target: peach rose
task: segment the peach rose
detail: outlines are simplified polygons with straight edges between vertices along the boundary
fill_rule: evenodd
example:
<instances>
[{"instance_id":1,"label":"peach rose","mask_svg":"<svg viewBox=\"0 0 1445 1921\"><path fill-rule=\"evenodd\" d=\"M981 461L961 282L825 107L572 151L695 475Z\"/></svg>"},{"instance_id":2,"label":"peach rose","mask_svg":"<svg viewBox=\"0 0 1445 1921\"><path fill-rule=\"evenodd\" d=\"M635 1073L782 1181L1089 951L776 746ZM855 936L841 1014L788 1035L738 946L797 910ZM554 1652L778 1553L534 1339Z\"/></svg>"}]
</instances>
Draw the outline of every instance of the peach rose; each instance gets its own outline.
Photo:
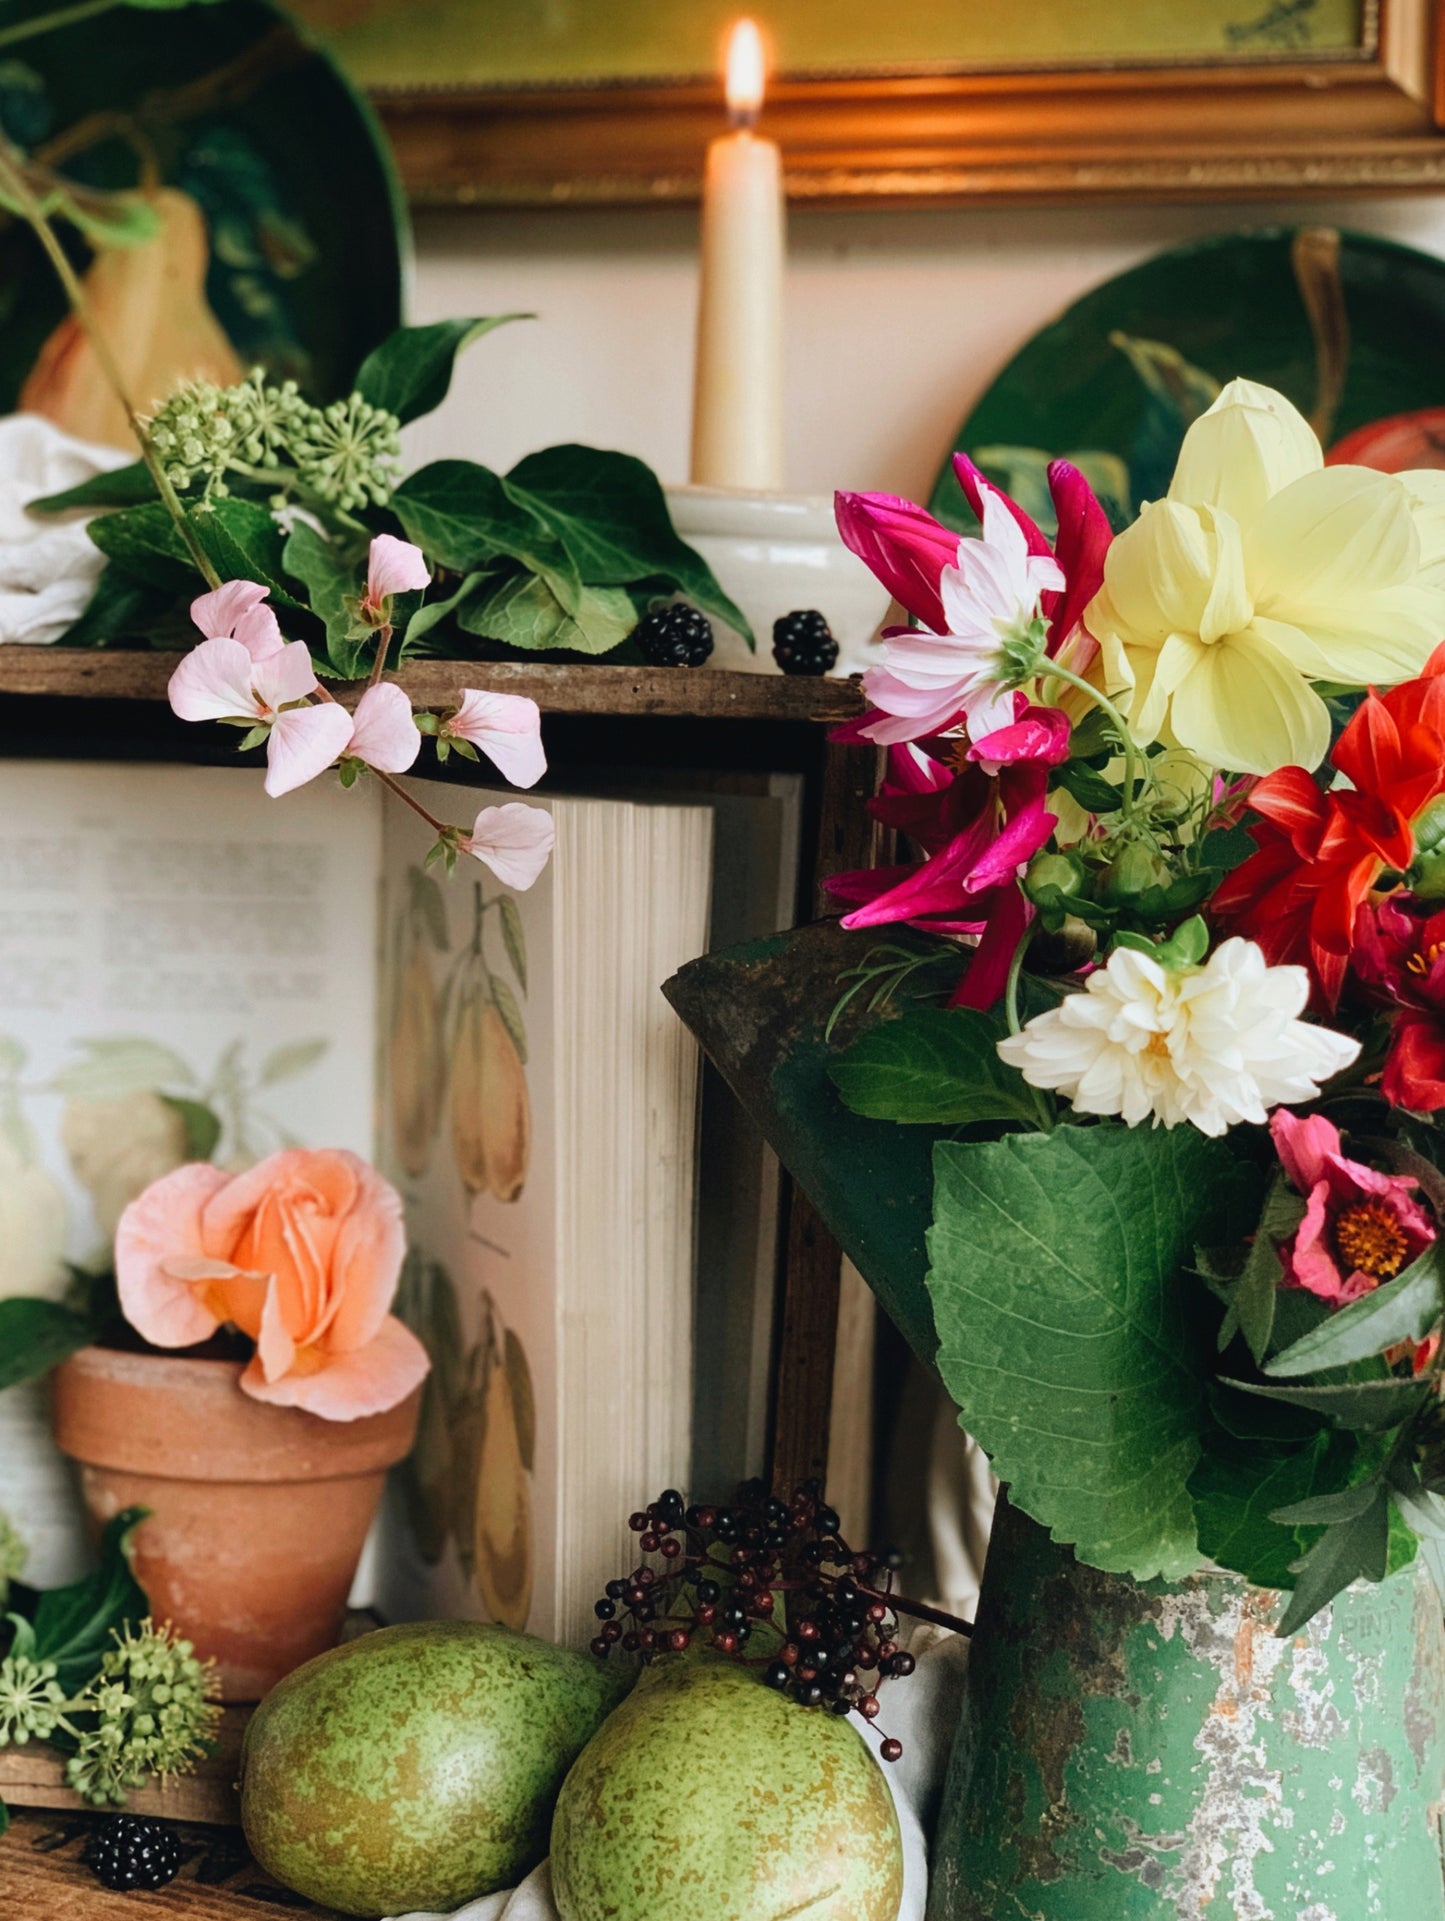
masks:
<instances>
[{"instance_id":1,"label":"peach rose","mask_svg":"<svg viewBox=\"0 0 1445 1921\"><path fill-rule=\"evenodd\" d=\"M286 1149L233 1177L206 1163L188 1164L152 1183L124 1211L117 1229L115 1255L120 1302L126 1317L143 1337L161 1348L181 1347L203 1341L223 1323L232 1323L256 1342L256 1352L241 1378L242 1389L259 1400L302 1408L328 1419L349 1420L398 1404L422 1379L430 1363L420 1342L388 1310L395 1293L405 1248L400 1196L374 1169L350 1151Z\"/></svg>"}]
</instances>

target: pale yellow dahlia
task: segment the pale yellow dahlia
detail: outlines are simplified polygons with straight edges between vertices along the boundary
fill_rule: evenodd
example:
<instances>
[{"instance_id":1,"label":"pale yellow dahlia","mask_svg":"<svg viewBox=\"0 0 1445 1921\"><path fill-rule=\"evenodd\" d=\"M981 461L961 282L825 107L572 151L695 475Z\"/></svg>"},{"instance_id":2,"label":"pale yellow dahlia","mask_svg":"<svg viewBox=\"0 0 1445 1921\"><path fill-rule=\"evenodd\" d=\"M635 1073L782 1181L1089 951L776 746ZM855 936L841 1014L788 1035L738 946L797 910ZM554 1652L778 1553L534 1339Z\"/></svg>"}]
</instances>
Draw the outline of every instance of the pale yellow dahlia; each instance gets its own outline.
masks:
<instances>
[{"instance_id":1,"label":"pale yellow dahlia","mask_svg":"<svg viewBox=\"0 0 1445 1921\"><path fill-rule=\"evenodd\" d=\"M1106 557L1103 586L1085 613L1086 626L1100 643L1104 689L1124 710L1141 744L1163 737L1217 768L1263 775L1289 763L1315 767L1329 748L1329 715L1313 684L1388 685L1418 672L1445 632L1445 473L1386 475L1356 466L1324 467L1319 442L1306 421L1281 394L1250 381L1234 380L1186 434L1166 500L1145 504L1137 521L1113 540Z\"/></svg>"}]
</instances>

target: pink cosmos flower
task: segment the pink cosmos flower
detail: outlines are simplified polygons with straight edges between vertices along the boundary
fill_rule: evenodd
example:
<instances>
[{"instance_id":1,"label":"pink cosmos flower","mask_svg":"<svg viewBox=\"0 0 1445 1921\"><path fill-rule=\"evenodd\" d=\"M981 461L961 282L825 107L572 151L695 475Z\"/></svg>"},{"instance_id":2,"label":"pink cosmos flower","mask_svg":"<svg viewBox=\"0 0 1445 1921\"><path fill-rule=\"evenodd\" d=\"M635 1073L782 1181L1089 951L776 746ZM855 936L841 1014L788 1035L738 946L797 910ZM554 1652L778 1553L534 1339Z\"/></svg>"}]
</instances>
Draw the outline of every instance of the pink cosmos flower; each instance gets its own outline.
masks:
<instances>
[{"instance_id":1,"label":"pink cosmos flower","mask_svg":"<svg viewBox=\"0 0 1445 1921\"><path fill-rule=\"evenodd\" d=\"M922 862L841 874L827 882L834 896L860 903L843 916L842 926L856 928L905 922L930 932L978 938L952 1004L984 1009L993 1005L1003 990L1011 958L1033 914L1017 882L1032 856L1047 842L1058 820L1046 807L1047 761L1028 755L1000 765L996 779L970 760L960 773L908 744L890 749L888 779L869 809L877 819L914 840L926 854ZM1066 757L1068 726L1061 715L1062 733L1050 751Z\"/></svg>"},{"instance_id":2,"label":"pink cosmos flower","mask_svg":"<svg viewBox=\"0 0 1445 1921\"><path fill-rule=\"evenodd\" d=\"M253 1398L343 1421L396 1406L420 1383L430 1365L420 1342L390 1312L405 1250L400 1196L372 1167L348 1151L286 1149L234 1177L209 1164L187 1164L151 1184L122 1214L115 1241L117 1284L125 1317L148 1341L165 1348L192 1346L230 1322L257 1344L239 1384Z\"/></svg>"},{"instance_id":3,"label":"pink cosmos flower","mask_svg":"<svg viewBox=\"0 0 1445 1921\"><path fill-rule=\"evenodd\" d=\"M461 839L460 848L485 864L504 885L522 892L531 887L545 867L555 844L555 823L547 809L511 802L484 807L477 815L471 835Z\"/></svg>"},{"instance_id":4,"label":"pink cosmos flower","mask_svg":"<svg viewBox=\"0 0 1445 1921\"><path fill-rule=\"evenodd\" d=\"M1383 1173L1344 1155L1339 1130L1323 1116L1300 1117L1281 1107L1271 1118L1271 1132L1285 1172L1308 1204L1298 1231L1280 1248L1286 1285L1305 1289L1335 1306L1347 1304L1401 1273L1437 1237L1433 1223L1414 1197L1418 1184L1410 1177Z\"/></svg>"},{"instance_id":5,"label":"pink cosmos flower","mask_svg":"<svg viewBox=\"0 0 1445 1921\"><path fill-rule=\"evenodd\" d=\"M285 643L274 610L265 604L269 589L259 583L236 579L198 597L192 602L190 611L193 622L206 639L225 637L239 640L257 662L279 652Z\"/></svg>"},{"instance_id":6,"label":"pink cosmos flower","mask_svg":"<svg viewBox=\"0 0 1445 1921\"><path fill-rule=\"evenodd\" d=\"M459 710L441 723L440 739L465 741L487 755L510 784L522 788L531 788L546 770L546 757L541 740L538 703L527 697L466 689Z\"/></svg>"},{"instance_id":7,"label":"pink cosmos flower","mask_svg":"<svg viewBox=\"0 0 1445 1921\"><path fill-rule=\"evenodd\" d=\"M1083 611L1102 582L1103 558L1111 537L1107 519L1083 476L1067 462L1053 462L1048 475L1059 527L1056 556L1030 516L990 484L966 455L955 456L956 477L983 525L983 539L961 540L921 509L891 496L840 494L835 499L840 536L924 625L887 634L884 663L865 675L865 687L877 710L842 730L839 737L891 742L929 737L966 724L976 742L1012 718L1006 684L1012 666L1005 649L1010 642L1025 654L1034 619L1042 619L1048 655L1056 656L1069 645L1071 666L1081 672L1095 649L1080 625Z\"/></svg>"},{"instance_id":8,"label":"pink cosmos flower","mask_svg":"<svg viewBox=\"0 0 1445 1921\"><path fill-rule=\"evenodd\" d=\"M345 749L345 754L383 772L402 773L413 765L421 749L421 734L415 720L410 700L401 688L392 683L384 682L367 689L358 703L353 716L351 737Z\"/></svg>"},{"instance_id":9,"label":"pink cosmos flower","mask_svg":"<svg viewBox=\"0 0 1445 1921\"><path fill-rule=\"evenodd\" d=\"M173 712L186 721L225 720L249 722L266 730L267 772L264 784L267 793L275 798L311 781L345 752L352 735L352 718L337 703L310 703L318 685L307 648L303 642L284 643L259 655L252 651L257 639L253 631L251 644L239 637L220 636L203 640L185 655L168 681L168 695Z\"/></svg>"},{"instance_id":10,"label":"pink cosmos flower","mask_svg":"<svg viewBox=\"0 0 1445 1921\"><path fill-rule=\"evenodd\" d=\"M424 589L430 582L430 574L420 547L383 533L373 538L369 550L367 584L360 606L362 618L370 625L377 627L390 625L390 598L396 594Z\"/></svg>"}]
</instances>

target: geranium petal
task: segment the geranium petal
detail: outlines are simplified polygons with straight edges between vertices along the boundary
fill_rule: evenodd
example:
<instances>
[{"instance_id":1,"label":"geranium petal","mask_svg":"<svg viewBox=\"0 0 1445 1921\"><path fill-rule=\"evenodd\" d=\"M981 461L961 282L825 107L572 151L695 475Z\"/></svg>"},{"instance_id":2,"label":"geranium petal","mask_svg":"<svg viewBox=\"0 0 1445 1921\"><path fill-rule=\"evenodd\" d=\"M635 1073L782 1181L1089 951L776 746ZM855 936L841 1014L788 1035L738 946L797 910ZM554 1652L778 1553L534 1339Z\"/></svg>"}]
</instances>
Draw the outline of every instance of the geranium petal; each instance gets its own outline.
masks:
<instances>
[{"instance_id":1,"label":"geranium petal","mask_svg":"<svg viewBox=\"0 0 1445 1921\"><path fill-rule=\"evenodd\" d=\"M297 641L282 646L277 652L254 664L252 668L252 682L261 701L272 710L302 699L316 690L317 681L309 651L304 642Z\"/></svg>"},{"instance_id":2,"label":"geranium petal","mask_svg":"<svg viewBox=\"0 0 1445 1921\"><path fill-rule=\"evenodd\" d=\"M240 620L267 599L269 589L260 583L236 578L196 598L191 602L190 613L194 624L206 638L233 637Z\"/></svg>"},{"instance_id":3,"label":"geranium petal","mask_svg":"<svg viewBox=\"0 0 1445 1921\"><path fill-rule=\"evenodd\" d=\"M286 644L274 610L268 605L261 605L242 615L235 624L234 637L244 645L254 661L261 662L280 652Z\"/></svg>"},{"instance_id":4,"label":"geranium petal","mask_svg":"<svg viewBox=\"0 0 1445 1921\"><path fill-rule=\"evenodd\" d=\"M272 726L267 745L268 768L264 784L266 792L274 799L311 781L346 752L352 733L352 720L344 708L334 702L293 709L279 715Z\"/></svg>"},{"instance_id":5,"label":"geranium petal","mask_svg":"<svg viewBox=\"0 0 1445 1921\"><path fill-rule=\"evenodd\" d=\"M393 1316L388 1316L371 1342L342 1353L306 1350L308 1366L315 1361L314 1371L294 1371L268 1383L257 1356L241 1376L241 1388L252 1398L275 1405L301 1408L324 1419L345 1421L383 1412L401 1403L424 1379L431 1364L422 1343Z\"/></svg>"},{"instance_id":6,"label":"geranium petal","mask_svg":"<svg viewBox=\"0 0 1445 1921\"><path fill-rule=\"evenodd\" d=\"M355 708L351 737L345 750L348 755L384 772L403 773L413 765L421 749L421 734L416 723L410 700L399 686L388 682L368 688Z\"/></svg>"},{"instance_id":7,"label":"geranium petal","mask_svg":"<svg viewBox=\"0 0 1445 1921\"><path fill-rule=\"evenodd\" d=\"M477 815L471 835L462 841L463 849L484 863L504 885L522 891L531 887L545 867L555 843L555 824L548 810L511 801L499 806L486 806Z\"/></svg>"},{"instance_id":8,"label":"geranium petal","mask_svg":"<svg viewBox=\"0 0 1445 1921\"><path fill-rule=\"evenodd\" d=\"M262 711L251 685L255 665L244 644L228 637L217 637L199 642L183 657L169 679L167 693L172 710L182 719L188 721L260 717Z\"/></svg>"},{"instance_id":9,"label":"geranium petal","mask_svg":"<svg viewBox=\"0 0 1445 1921\"><path fill-rule=\"evenodd\" d=\"M540 712L536 701L528 697L466 689L457 713L445 725L445 733L466 739L487 755L509 783L520 788L531 788L546 771L547 761L541 738Z\"/></svg>"},{"instance_id":10,"label":"geranium petal","mask_svg":"<svg viewBox=\"0 0 1445 1921\"><path fill-rule=\"evenodd\" d=\"M421 549L413 544L387 534L374 536L370 544L368 561L367 598L373 601L404 592L422 590L429 584L431 576Z\"/></svg>"},{"instance_id":11,"label":"geranium petal","mask_svg":"<svg viewBox=\"0 0 1445 1921\"><path fill-rule=\"evenodd\" d=\"M152 1183L125 1208L117 1227L114 1252L117 1287L124 1316L142 1337L163 1348L186 1346L208 1338L219 1322L206 1306L202 1294L190 1280L164 1271L164 1264L199 1262L208 1273L216 1253L207 1243L203 1227L203 1210L213 1195L227 1184L228 1176L212 1165L197 1163L182 1166Z\"/></svg>"}]
</instances>

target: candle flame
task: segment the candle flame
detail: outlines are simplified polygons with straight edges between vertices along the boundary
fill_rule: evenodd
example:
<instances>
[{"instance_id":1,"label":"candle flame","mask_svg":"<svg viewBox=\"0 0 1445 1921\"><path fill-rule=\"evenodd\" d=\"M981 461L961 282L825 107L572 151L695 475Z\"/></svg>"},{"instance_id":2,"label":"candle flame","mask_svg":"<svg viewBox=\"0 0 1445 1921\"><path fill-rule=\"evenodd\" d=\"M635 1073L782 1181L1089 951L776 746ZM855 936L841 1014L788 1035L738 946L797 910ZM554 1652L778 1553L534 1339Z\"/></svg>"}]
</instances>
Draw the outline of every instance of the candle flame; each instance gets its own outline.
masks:
<instances>
[{"instance_id":1,"label":"candle flame","mask_svg":"<svg viewBox=\"0 0 1445 1921\"><path fill-rule=\"evenodd\" d=\"M738 124L749 124L757 118L764 99L766 68L766 53L762 34L756 22L746 17L734 22L727 44L725 94L730 115Z\"/></svg>"}]
</instances>

